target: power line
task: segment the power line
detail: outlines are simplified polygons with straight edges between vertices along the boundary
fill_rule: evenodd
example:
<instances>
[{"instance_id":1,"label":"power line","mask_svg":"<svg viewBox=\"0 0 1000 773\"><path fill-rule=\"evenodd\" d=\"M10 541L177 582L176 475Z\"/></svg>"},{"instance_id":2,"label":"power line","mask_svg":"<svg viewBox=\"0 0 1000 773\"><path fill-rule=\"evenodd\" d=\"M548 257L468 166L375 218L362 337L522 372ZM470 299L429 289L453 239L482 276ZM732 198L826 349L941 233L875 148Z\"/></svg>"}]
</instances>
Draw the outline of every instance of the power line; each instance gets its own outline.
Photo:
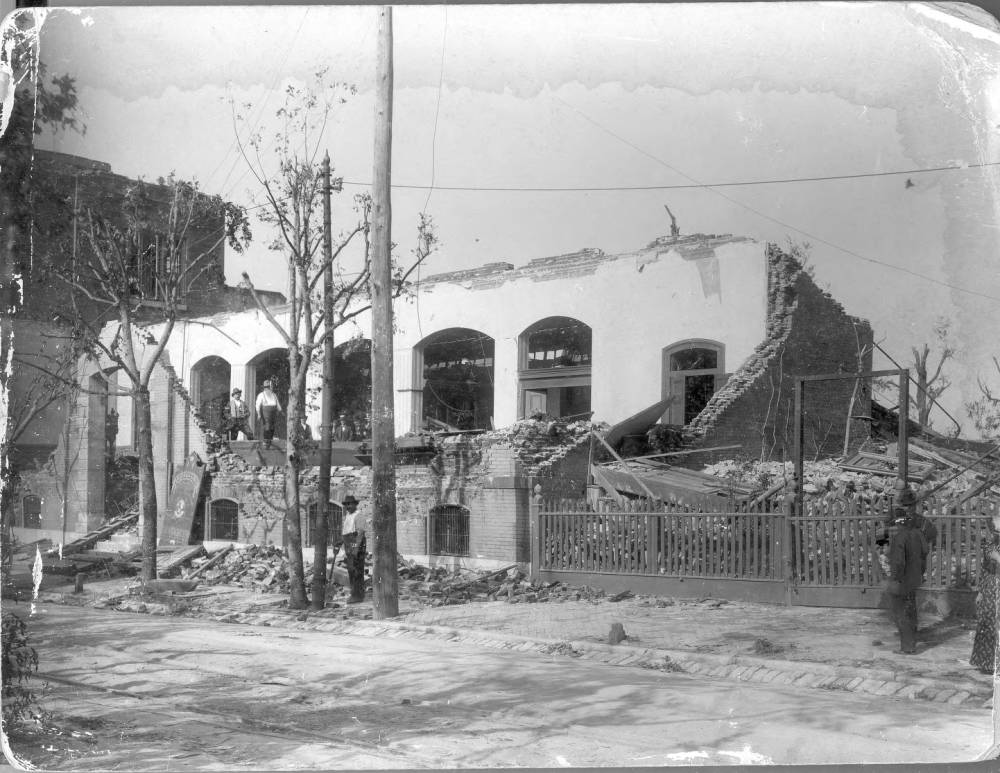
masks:
<instances>
[{"instance_id":1,"label":"power line","mask_svg":"<svg viewBox=\"0 0 1000 773\"><path fill-rule=\"evenodd\" d=\"M553 98L578 114L593 125L642 154L673 171L691 182L693 187L705 188L720 197L758 216L796 232L808 238L866 262L893 269L944 287L960 292L1000 302L999 297L951 284L901 266L865 256L771 216L717 190L711 185L699 181L604 126L580 110L553 94ZM988 162L979 166L1000 166L1000 162ZM956 165L956 169L965 168Z\"/></svg>"},{"instance_id":2,"label":"power line","mask_svg":"<svg viewBox=\"0 0 1000 773\"><path fill-rule=\"evenodd\" d=\"M454 186L434 185L433 176L430 185L402 184L393 184L392 188L420 190L432 190L467 192L615 192L677 190L707 188L736 187L811 182L819 182L909 175L1000 166L1000 162L985 162L973 164L960 164L937 167L878 172L805 177L720 182L630 186L568 186L564 187L548 186ZM368 182L344 180L343 185L370 186Z\"/></svg>"}]
</instances>

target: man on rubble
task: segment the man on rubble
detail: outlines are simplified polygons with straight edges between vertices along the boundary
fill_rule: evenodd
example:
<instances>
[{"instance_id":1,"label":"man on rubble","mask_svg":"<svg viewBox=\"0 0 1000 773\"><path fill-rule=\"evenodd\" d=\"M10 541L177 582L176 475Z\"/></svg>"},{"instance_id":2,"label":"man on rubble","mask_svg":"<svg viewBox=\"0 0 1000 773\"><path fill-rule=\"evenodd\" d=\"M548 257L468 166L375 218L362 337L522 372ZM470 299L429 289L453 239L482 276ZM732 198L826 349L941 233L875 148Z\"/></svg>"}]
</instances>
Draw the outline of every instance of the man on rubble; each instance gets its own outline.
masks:
<instances>
[{"instance_id":1,"label":"man on rubble","mask_svg":"<svg viewBox=\"0 0 1000 773\"><path fill-rule=\"evenodd\" d=\"M368 519L366 509L359 509L359 501L349 493L341 503L344 512L342 529L343 547L350 588L350 595L346 603L352 604L364 601L365 586L366 532Z\"/></svg>"}]
</instances>

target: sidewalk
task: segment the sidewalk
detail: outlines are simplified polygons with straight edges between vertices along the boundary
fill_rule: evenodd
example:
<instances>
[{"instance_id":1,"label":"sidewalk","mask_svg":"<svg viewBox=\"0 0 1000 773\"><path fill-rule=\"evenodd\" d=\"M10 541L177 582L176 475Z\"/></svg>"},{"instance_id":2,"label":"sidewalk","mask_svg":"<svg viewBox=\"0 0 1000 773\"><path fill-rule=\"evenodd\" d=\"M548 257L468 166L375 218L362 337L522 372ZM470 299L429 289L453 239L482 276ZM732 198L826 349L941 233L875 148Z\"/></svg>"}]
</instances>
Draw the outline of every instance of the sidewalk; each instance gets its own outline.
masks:
<instances>
[{"instance_id":1,"label":"sidewalk","mask_svg":"<svg viewBox=\"0 0 1000 773\"><path fill-rule=\"evenodd\" d=\"M609 600L536 603L479 602L431 608L412 600L401 600L399 618L373 622L371 601L345 608L340 589L323 612L287 610L285 595L257 593L230 586L205 586L186 596L159 596L144 600L127 594L127 579L90 582L82 594L74 594L72 585L42 590L38 601L116 608L127 611L202 617L219 621L318 630L350 635L434 637L474 645L520 650L727 679L856 692L986 708L992 696L992 678L968 666L975 621L922 614L916 655L899 655L897 631L885 611L776 606L709 599L694 601L641 596L614 602ZM615 646L607 642L612 623L621 623L628 638Z\"/></svg>"}]
</instances>

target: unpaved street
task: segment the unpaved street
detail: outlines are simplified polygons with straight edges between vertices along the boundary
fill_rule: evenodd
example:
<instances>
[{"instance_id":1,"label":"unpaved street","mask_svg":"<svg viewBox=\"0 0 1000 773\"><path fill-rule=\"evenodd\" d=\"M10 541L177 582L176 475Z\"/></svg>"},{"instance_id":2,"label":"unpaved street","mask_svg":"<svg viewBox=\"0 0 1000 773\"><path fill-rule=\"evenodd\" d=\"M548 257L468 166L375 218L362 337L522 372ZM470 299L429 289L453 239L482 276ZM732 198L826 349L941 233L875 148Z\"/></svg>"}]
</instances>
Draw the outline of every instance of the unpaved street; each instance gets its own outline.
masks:
<instances>
[{"instance_id":1,"label":"unpaved street","mask_svg":"<svg viewBox=\"0 0 1000 773\"><path fill-rule=\"evenodd\" d=\"M990 744L990 711L840 692L750 685L635 668L609 666L562 656L479 649L428 637L373 639L41 604L30 624L31 640L39 651L43 706L53 713L61 735L10 738L14 750L40 768L65 770L266 769L521 766L622 766L675 764L933 762L973 760Z\"/></svg>"}]
</instances>

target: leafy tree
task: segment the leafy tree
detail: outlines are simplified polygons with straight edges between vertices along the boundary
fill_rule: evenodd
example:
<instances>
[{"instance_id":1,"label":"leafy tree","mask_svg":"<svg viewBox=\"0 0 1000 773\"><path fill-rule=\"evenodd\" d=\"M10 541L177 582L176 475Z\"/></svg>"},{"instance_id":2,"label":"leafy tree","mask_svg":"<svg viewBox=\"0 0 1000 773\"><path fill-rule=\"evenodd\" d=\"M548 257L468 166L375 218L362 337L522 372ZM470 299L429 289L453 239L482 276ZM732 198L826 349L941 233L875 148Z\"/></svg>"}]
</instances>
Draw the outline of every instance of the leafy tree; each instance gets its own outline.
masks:
<instances>
[{"instance_id":1,"label":"leafy tree","mask_svg":"<svg viewBox=\"0 0 1000 773\"><path fill-rule=\"evenodd\" d=\"M308 604L303 567L300 488L304 446L301 425L307 405L306 377L310 367L316 366L326 336L370 308L368 289L371 260L369 233L372 201L368 193L355 196L353 220L334 238L331 234L334 281L333 295L334 319L325 321L321 293L326 261L323 256L323 165L320 157L324 132L333 110L357 92L355 86L328 80L326 70L321 70L307 87L288 85L282 106L276 111L277 128L267 136L247 118L251 105L234 108L238 146L258 185L259 219L277 234L268 247L283 257L287 267L287 311L273 314L260 298L249 274L243 273L243 284L252 291L258 307L281 336L287 348L290 380L285 413L287 436L285 475L285 518L290 571L290 608L303 608ZM432 252L437 241L430 220L421 216L417 244L408 267L394 269L394 297L406 290L408 277ZM325 543L317 552L325 565ZM340 193L338 180L332 187Z\"/></svg>"},{"instance_id":2,"label":"leafy tree","mask_svg":"<svg viewBox=\"0 0 1000 773\"><path fill-rule=\"evenodd\" d=\"M156 578L157 508L151 426L150 381L180 315L182 301L207 273L218 267L212 259L224 241L239 252L249 243L250 233L244 209L217 196L201 194L196 184L170 176L161 186L137 181L126 190L121 212L112 216L87 208L83 230L86 246L74 266L61 266L57 276L72 290L73 307L64 311L64 319L87 352L107 372L117 371L125 377L119 380L120 394L132 397L136 420L143 562L142 579L151 580ZM89 306L105 310L97 320L85 309ZM202 237L199 229L212 224L211 237ZM213 227L224 222L223 230Z\"/></svg>"}]
</instances>

